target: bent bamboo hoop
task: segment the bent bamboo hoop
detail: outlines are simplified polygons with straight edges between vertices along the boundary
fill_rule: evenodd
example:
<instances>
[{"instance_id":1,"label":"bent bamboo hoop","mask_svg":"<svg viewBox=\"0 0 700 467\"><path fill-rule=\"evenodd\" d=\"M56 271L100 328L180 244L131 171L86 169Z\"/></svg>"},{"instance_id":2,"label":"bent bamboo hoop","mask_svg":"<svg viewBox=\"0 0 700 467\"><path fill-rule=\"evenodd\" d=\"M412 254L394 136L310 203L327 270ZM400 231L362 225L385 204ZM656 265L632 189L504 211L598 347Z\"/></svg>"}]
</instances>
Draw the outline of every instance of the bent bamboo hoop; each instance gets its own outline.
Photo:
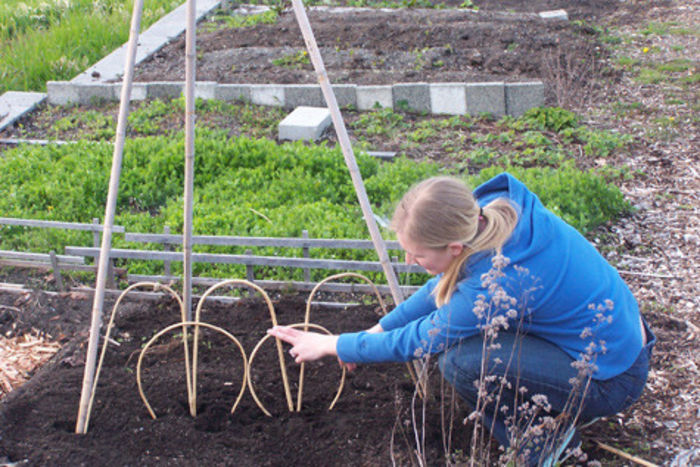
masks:
<instances>
[{"instance_id":1,"label":"bent bamboo hoop","mask_svg":"<svg viewBox=\"0 0 700 467\"><path fill-rule=\"evenodd\" d=\"M344 277L355 277L365 281L369 284L378 300L384 315L387 314L386 306L375 284L365 276L357 273L347 272L349 273L341 273L329 276L317 284L310 293L307 303L305 318L305 322L309 322L310 316L310 310L312 299L322 285L332 280ZM303 386L304 376L304 363L301 364L298 398L297 401L297 411L300 411ZM412 365L407 361L406 367L413 381L417 386L419 381L423 381L423 379L417 376ZM426 389L419 386L419 393L420 395L424 394Z\"/></svg>"},{"instance_id":2,"label":"bent bamboo hoop","mask_svg":"<svg viewBox=\"0 0 700 467\"><path fill-rule=\"evenodd\" d=\"M185 322L185 311L183 303L178 294L169 286L154 282L139 282L130 286L121 293L118 298L113 307L105 334L103 345L89 397L85 421L85 431L87 431L90 417L100 373L106 353L107 348L117 309L125 296L136 288L147 287L152 287L154 291L165 290L177 300L181 311L181 320ZM183 341L187 383L188 398L192 396L191 374L186 330L183 329Z\"/></svg>"},{"instance_id":3,"label":"bent bamboo hoop","mask_svg":"<svg viewBox=\"0 0 700 467\"><path fill-rule=\"evenodd\" d=\"M195 322L199 324L202 306L209 295L218 288L228 285L236 284L245 285L252 288L260 293L264 299L268 307L273 327L278 324L274 307L267 293L257 285L247 280L239 279L229 279L221 282L210 287L202 296L197 306L195 314ZM278 357L289 411L293 412L293 405L291 393L289 386L281 340L276 337L276 344L278 352ZM190 401L190 409L193 416L196 415L196 375L198 344L198 328L196 325L194 331L193 356L193 373L192 371L193 385L192 398Z\"/></svg>"},{"instance_id":4,"label":"bent bamboo hoop","mask_svg":"<svg viewBox=\"0 0 700 467\"><path fill-rule=\"evenodd\" d=\"M345 277L354 277L362 280L369 284L378 300L384 315L387 312L385 304L375 284L365 276L357 273L347 272L333 275L327 277L317 284L311 291L307 300L306 311L304 319L304 323L307 324L310 322L310 317L311 305L313 298L319 289L326 283L333 280ZM297 398L297 412L301 411L301 406L303 394L305 364L303 361L300 366L299 387ZM307 331L306 327L303 331Z\"/></svg>"},{"instance_id":5,"label":"bent bamboo hoop","mask_svg":"<svg viewBox=\"0 0 700 467\"><path fill-rule=\"evenodd\" d=\"M271 413L267 410L257 396L254 387L251 372L252 364L255 356L262 345L272 335L265 335L256 345L251 353L248 364L247 375L248 388L254 400L258 406L266 415L272 417ZM344 366L342 369L341 380L339 384L338 390L328 409L329 411L333 409L339 398L343 390L346 377L346 370ZM296 323L287 326L295 328L299 328L303 327L306 331L309 327L322 331L329 335L333 334L322 326L311 323ZM300 401L301 388L301 384L300 384L298 396ZM299 406L296 410L299 411Z\"/></svg>"},{"instance_id":6,"label":"bent bamboo hoop","mask_svg":"<svg viewBox=\"0 0 700 467\"><path fill-rule=\"evenodd\" d=\"M164 334L178 327L182 327L184 335L187 326L202 326L216 331L224 335L236 344L241 354L244 369L241 388L231 410L231 415L235 411L244 393L246 385L246 370L248 366L248 360L241 344L234 336L227 331L217 326L211 324L194 321L184 321L168 326L160 331L151 338L140 353L137 365L136 372L137 384L140 396L152 418L155 419L157 418L148 401L143 390L141 378L141 368L143 357L150 346L159 338Z\"/></svg>"}]
</instances>

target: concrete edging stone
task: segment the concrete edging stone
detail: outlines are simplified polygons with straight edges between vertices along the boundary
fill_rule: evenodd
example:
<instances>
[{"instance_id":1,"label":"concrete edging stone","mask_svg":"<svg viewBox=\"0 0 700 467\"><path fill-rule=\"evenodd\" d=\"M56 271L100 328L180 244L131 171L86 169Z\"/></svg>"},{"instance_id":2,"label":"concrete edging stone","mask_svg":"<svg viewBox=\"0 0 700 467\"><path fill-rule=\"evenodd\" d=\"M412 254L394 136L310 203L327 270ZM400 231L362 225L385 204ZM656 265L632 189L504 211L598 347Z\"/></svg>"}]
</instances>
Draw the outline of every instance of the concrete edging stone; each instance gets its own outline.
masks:
<instances>
[{"instance_id":1,"label":"concrete edging stone","mask_svg":"<svg viewBox=\"0 0 700 467\"><path fill-rule=\"evenodd\" d=\"M544 84L538 80L516 83L493 82L475 83L397 83L393 85L366 85L344 84L332 86L338 106L352 106L363 112L376 107L391 108L399 107L418 112L450 115L491 113L496 116L510 115L519 116L530 108L544 105ZM0 96L0 131L20 118L46 99L53 105L87 104L95 100L118 101L123 91L121 83L112 81L119 79L124 70L127 43L126 43L70 81L47 81L47 93L26 93L10 91ZM214 82L196 82L194 95L199 98L249 102L254 104L290 108L302 106L326 106L319 84L284 85L272 84L221 84ZM136 63L143 61L185 30L186 2L139 34ZM184 82L134 82L131 91L131 100L180 97L184 90ZM219 6L221 0L197 0L197 21ZM565 9L539 13L543 19L568 20ZM240 5L243 14L257 14L269 8L264 6Z\"/></svg>"}]
</instances>

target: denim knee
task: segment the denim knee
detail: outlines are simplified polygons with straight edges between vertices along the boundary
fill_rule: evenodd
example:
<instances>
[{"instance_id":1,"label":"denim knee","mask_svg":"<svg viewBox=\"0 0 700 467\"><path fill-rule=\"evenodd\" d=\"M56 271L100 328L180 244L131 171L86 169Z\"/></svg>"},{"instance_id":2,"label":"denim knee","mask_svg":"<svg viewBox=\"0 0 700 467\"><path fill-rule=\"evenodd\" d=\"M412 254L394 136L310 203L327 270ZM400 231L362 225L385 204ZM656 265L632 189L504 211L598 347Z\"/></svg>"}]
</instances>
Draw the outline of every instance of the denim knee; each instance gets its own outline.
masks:
<instances>
[{"instance_id":1,"label":"denim knee","mask_svg":"<svg viewBox=\"0 0 700 467\"><path fill-rule=\"evenodd\" d=\"M460 343L441 354L438 359L438 365L444 379L455 388L455 389L462 397L468 401L472 401L476 400L478 394L475 382L479 380L481 365L481 352L465 352Z\"/></svg>"}]
</instances>

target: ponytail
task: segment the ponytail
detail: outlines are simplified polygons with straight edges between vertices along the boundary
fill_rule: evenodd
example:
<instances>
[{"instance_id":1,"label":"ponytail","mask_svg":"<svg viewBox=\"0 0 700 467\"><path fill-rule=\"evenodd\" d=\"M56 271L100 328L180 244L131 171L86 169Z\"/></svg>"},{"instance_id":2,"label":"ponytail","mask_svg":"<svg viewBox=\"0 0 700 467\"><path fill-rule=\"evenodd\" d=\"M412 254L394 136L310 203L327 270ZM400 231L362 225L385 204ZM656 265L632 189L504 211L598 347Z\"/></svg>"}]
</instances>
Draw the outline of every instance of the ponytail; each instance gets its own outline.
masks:
<instances>
[{"instance_id":1,"label":"ponytail","mask_svg":"<svg viewBox=\"0 0 700 467\"><path fill-rule=\"evenodd\" d=\"M448 303L454 291L466 261L473 253L492 250L500 253L503 245L511 235L518 221L518 212L510 201L502 197L493 201L479 211L479 227L474 238L464 243L464 249L451 263L438 283L434 291L436 305L440 307Z\"/></svg>"}]
</instances>

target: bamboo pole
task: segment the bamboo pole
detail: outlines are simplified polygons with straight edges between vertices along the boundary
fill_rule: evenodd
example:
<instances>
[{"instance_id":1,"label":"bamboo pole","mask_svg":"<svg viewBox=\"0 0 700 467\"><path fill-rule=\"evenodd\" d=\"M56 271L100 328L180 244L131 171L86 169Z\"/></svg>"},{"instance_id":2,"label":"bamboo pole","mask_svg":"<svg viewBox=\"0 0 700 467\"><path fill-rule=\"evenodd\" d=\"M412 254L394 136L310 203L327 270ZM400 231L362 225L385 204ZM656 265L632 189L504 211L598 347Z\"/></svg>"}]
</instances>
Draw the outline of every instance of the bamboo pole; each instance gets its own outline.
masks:
<instances>
[{"instance_id":1,"label":"bamboo pole","mask_svg":"<svg viewBox=\"0 0 700 467\"><path fill-rule=\"evenodd\" d=\"M321 89L328 106L341 149L343 153L369 232L388 282L395 304L400 304L404 298L394 270L391 265L385 244L374 217L344 122L326 72L325 67L306 13L301 0L292 0L292 5L306 45L312 63L316 72ZM414 382L419 383L417 388L420 395L425 394L425 381L417 381L409 365L408 367ZM414 362L414 367L420 376L419 363Z\"/></svg>"},{"instance_id":2,"label":"bamboo pole","mask_svg":"<svg viewBox=\"0 0 700 467\"><path fill-rule=\"evenodd\" d=\"M195 106L194 89L196 65L196 30L195 26L196 10L196 0L187 0L187 13L185 65L186 70L185 101L185 159L184 192L183 252L183 298L187 320L192 320L192 238L193 202L194 154L195 150L194 145Z\"/></svg>"},{"instance_id":3,"label":"bamboo pole","mask_svg":"<svg viewBox=\"0 0 700 467\"><path fill-rule=\"evenodd\" d=\"M108 195L106 204L103 230L91 319L91 325L78 414L75 430L77 434L85 434L89 401L94 379L102 318L105 288L109 266L109 257L116 206L126 130L127 119L129 108L136 52L143 6L143 0L135 0L132 15L129 38L125 62L125 71L121 93L120 104L114 147Z\"/></svg>"}]
</instances>

